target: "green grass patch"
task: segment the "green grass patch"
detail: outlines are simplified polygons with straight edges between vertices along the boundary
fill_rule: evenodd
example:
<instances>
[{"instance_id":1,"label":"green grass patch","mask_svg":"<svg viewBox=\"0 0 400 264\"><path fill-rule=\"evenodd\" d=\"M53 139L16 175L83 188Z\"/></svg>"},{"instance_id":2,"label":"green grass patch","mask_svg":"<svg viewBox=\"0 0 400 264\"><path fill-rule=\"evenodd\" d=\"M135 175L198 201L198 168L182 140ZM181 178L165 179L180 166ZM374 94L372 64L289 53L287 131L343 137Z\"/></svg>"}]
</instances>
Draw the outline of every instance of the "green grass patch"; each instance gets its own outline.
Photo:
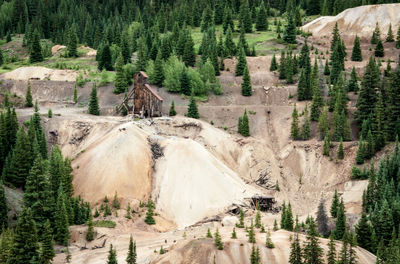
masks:
<instances>
[{"instance_id":1,"label":"green grass patch","mask_svg":"<svg viewBox=\"0 0 400 264\"><path fill-rule=\"evenodd\" d=\"M95 227L100 227L111 228L115 228L116 224L114 221L108 220L101 220L99 221L94 221L94 223L93 223Z\"/></svg>"}]
</instances>

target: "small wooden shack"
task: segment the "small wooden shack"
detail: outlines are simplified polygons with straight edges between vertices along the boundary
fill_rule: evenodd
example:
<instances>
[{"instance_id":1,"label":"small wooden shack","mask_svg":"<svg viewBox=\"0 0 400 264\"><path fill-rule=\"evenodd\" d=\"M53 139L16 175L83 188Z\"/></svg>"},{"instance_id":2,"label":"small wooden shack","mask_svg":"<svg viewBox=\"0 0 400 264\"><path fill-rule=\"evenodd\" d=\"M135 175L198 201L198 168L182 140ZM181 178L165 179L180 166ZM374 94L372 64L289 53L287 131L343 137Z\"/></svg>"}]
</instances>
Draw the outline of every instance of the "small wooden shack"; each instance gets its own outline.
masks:
<instances>
[{"instance_id":1,"label":"small wooden shack","mask_svg":"<svg viewBox=\"0 0 400 264\"><path fill-rule=\"evenodd\" d=\"M157 117L162 116L162 104L163 100L151 87L147 82L148 78L145 72L141 71L134 76L134 85L133 89L129 92L127 96L121 104L117 109L117 113L122 112L124 108L126 112L135 114L145 118L152 117Z\"/></svg>"}]
</instances>

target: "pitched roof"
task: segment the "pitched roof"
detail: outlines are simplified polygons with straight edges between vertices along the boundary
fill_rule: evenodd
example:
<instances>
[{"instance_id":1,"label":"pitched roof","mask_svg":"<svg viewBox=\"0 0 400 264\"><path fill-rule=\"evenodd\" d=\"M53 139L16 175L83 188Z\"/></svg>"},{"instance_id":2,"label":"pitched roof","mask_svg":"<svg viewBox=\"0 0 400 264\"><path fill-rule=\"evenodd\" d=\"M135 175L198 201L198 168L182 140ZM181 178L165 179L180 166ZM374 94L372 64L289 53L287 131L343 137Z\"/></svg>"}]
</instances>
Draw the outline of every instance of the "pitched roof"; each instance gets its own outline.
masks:
<instances>
[{"instance_id":1,"label":"pitched roof","mask_svg":"<svg viewBox=\"0 0 400 264\"><path fill-rule=\"evenodd\" d=\"M149 84L145 84L145 86L158 100L163 101L163 99L153 90Z\"/></svg>"}]
</instances>

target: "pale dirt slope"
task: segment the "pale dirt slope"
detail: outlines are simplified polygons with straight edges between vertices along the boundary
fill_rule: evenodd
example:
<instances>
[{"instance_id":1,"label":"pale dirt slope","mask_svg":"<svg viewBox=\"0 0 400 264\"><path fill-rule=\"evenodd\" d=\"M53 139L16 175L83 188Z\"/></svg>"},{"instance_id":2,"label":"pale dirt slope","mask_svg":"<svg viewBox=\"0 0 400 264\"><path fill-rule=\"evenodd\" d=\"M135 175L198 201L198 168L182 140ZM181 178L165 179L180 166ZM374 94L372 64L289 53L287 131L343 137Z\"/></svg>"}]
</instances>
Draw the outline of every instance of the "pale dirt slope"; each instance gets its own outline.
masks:
<instances>
[{"instance_id":1,"label":"pale dirt slope","mask_svg":"<svg viewBox=\"0 0 400 264\"><path fill-rule=\"evenodd\" d=\"M106 195L110 198L117 192L124 207L129 202L145 201L151 194L156 203L156 210L167 219L173 221L180 229L204 219L226 211L230 205L243 203L244 198L250 197L258 191L254 187L247 185L239 176L218 158L227 156L221 160L229 160L230 150L225 154L225 150L233 149L238 154L240 145L235 142L231 136L201 121L177 117L177 120L162 118L151 120L129 121L120 117L94 117L82 114L78 119L74 115L67 117L55 117L49 120L48 131L58 129L58 142L64 154L73 158L75 195L80 195L93 205L98 205ZM158 142L164 150L164 156L154 162L149 141ZM212 145L201 135L215 135L211 139ZM191 125L195 124L193 128L184 128L187 124ZM168 135L174 131L176 135Z\"/></svg>"},{"instance_id":2,"label":"pale dirt slope","mask_svg":"<svg viewBox=\"0 0 400 264\"><path fill-rule=\"evenodd\" d=\"M361 6L348 9L335 16L326 16L320 17L313 21L303 26L302 30L310 32L315 36L320 38L330 36L333 30L335 24L337 21L339 30L342 35L353 36L357 34L361 37L367 38L371 37L377 22L379 25L382 36L386 37L390 23L392 24L392 28L394 35L400 25L400 4L383 4L381 5L375 5Z\"/></svg>"},{"instance_id":3,"label":"pale dirt slope","mask_svg":"<svg viewBox=\"0 0 400 264\"><path fill-rule=\"evenodd\" d=\"M77 76L78 76L78 72L71 70L58 70L50 69L45 67L37 66L32 66L28 67L21 67L10 72L5 73L0 75L0 79L21 80L37 79L41 80L64 81L73 82L75 81Z\"/></svg>"}]
</instances>

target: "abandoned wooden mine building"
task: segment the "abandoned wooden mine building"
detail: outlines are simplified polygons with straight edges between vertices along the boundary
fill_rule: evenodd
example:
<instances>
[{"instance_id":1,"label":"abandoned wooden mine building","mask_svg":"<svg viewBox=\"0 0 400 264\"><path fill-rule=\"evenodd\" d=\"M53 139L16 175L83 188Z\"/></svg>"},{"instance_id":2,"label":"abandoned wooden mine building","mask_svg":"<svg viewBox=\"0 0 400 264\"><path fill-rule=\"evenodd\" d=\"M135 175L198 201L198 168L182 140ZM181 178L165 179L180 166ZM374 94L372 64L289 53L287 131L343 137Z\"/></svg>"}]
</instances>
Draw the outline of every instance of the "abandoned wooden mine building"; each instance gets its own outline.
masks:
<instances>
[{"instance_id":1,"label":"abandoned wooden mine building","mask_svg":"<svg viewBox=\"0 0 400 264\"><path fill-rule=\"evenodd\" d=\"M117 109L117 113L120 113L125 108L126 112L135 114L145 118L152 117L157 117L162 116L162 104L163 100L151 87L147 82L148 78L145 72L141 71L134 76L134 86L122 103Z\"/></svg>"}]
</instances>

